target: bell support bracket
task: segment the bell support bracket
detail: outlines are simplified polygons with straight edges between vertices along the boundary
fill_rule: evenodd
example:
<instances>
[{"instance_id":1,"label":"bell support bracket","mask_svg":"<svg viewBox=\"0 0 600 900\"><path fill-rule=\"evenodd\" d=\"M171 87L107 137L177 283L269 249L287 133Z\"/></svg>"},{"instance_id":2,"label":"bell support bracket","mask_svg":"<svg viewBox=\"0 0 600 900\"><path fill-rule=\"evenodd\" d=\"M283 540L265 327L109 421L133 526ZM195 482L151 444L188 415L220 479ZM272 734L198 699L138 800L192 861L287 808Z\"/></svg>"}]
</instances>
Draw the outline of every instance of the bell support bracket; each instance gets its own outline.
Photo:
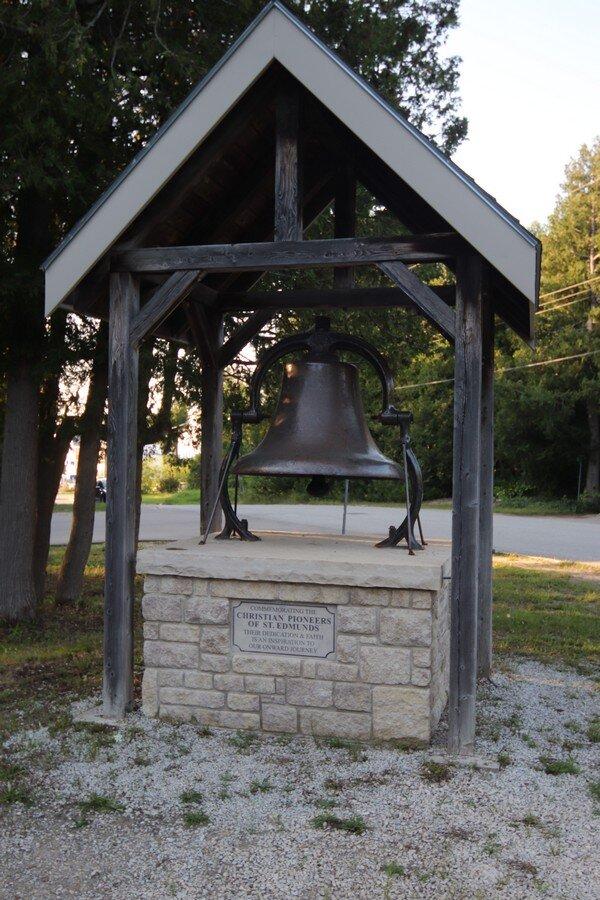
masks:
<instances>
[{"instance_id":1,"label":"bell support bracket","mask_svg":"<svg viewBox=\"0 0 600 900\"><path fill-rule=\"evenodd\" d=\"M390 402L393 389L393 379L386 360L375 347L360 338L331 331L329 318L317 316L314 329L285 338L264 353L257 365L250 384L250 406L246 411L232 413L232 440L220 470L218 496L224 513L225 523L223 530L215 539L224 541L236 533L241 540L257 541L261 539L249 530L247 521L239 518L229 496L228 478L231 467L238 457L241 449L243 424L259 424L267 415L261 411L261 390L267 372L279 359L297 350L309 350L313 359L326 358L335 351L346 350L361 356L372 366L379 378L382 391L382 410L373 419L400 428L405 480L406 506L406 517L399 527L390 526L388 537L375 546L380 547L396 547L401 540L406 539L410 555L417 549L422 549L425 542L419 543L414 536L414 525L417 521L420 527L419 512L423 495L423 488L421 468L410 446L409 426L413 419L412 413L397 410ZM205 544L216 509L216 504L201 543Z\"/></svg>"}]
</instances>

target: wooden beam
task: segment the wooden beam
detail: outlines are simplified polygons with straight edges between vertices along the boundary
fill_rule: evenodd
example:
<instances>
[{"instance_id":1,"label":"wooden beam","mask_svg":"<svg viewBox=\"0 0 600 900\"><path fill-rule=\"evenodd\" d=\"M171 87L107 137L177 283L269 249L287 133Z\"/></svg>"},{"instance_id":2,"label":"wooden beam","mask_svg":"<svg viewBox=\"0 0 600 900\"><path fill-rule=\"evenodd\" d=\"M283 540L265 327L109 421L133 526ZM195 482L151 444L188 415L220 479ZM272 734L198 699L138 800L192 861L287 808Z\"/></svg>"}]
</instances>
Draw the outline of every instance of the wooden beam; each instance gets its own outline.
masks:
<instances>
[{"instance_id":1,"label":"wooden beam","mask_svg":"<svg viewBox=\"0 0 600 900\"><path fill-rule=\"evenodd\" d=\"M493 535L494 434L494 312L492 298L488 290L483 293L482 327L482 389L481 412L481 462L479 516L480 521L479 576L478 643L477 661L478 675L490 678L492 667L492 606L493 598L492 575Z\"/></svg>"},{"instance_id":2,"label":"wooden beam","mask_svg":"<svg viewBox=\"0 0 600 900\"><path fill-rule=\"evenodd\" d=\"M273 312L270 310L261 310L250 315L246 321L236 329L234 333L221 348L218 357L218 364L220 368L224 368L235 360L238 354L261 330L273 317Z\"/></svg>"},{"instance_id":3,"label":"wooden beam","mask_svg":"<svg viewBox=\"0 0 600 900\"><path fill-rule=\"evenodd\" d=\"M343 293L327 289L307 289L265 292L257 291L226 291L218 293L218 308L224 312L236 312L268 309L273 311L280 310L315 308L357 308L407 306L421 311L403 289L395 287L376 287L374 288L355 288ZM433 292L444 302L454 304L455 290L453 285L436 287Z\"/></svg>"},{"instance_id":4,"label":"wooden beam","mask_svg":"<svg viewBox=\"0 0 600 900\"><path fill-rule=\"evenodd\" d=\"M426 235L380 238L355 238L278 242L271 242L142 248L116 252L112 259L112 271L152 272L196 270L221 271L243 270L248 271L327 266L342 266L401 261L408 263L434 262L454 258L460 249L461 240L455 234L430 234Z\"/></svg>"},{"instance_id":5,"label":"wooden beam","mask_svg":"<svg viewBox=\"0 0 600 900\"><path fill-rule=\"evenodd\" d=\"M186 314L194 342L199 352L202 365L214 368L218 368L218 354L215 348L215 342L212 337L213 327L211 323L212 310L201 304L195 304L190 302L186 304Z\"/></svg>"},{"instance_id":6,"label":"wooden beam","mask_svg":"<svg viewBox=\"0 0 600 900\"><path fill-rule=\"evenodd\" d=\"M121 718L130 707L133 696L133 615L136 536L135 520L136 500L136 450L138 371L138 351L131 345L130 334L131 326L139 307L139 283L132 275L119 273L110 275L109 363L107 442L106 575L105 579L103 704L105 716Z\"/></svg>"},{"instance_id":7,"label":"wooden beam","mask_svg":"<svg viewBox=\"0 0 600 900\"><path fill-rule=\"evenodd\" d=\"M301 241L303 236L299 140L299 129L300 107L299 94L296 86L292 85L280 89L276 102L276 142L275 165L275 220L274 233L275 241Z\"/></svg>"},{"instance_id":8,"label":"wooden beam","mask_svg":"<svg viewBox=\"0 0 600 900\"><path fill-rule=\"evenodd\" d=\"M475 732L475 702L476 696L479 545L480 450L482 366L482 261L475 253L459 256L457 271L454 407L452 550L449 712L448 751L455 754L469 754L473 752Z\"/></svg>"},{"instance_id":9,"label":"wooden beam","mask_svg":"<svg viewBox=\"0 0 600 900\"><path fill-rule=\"evenodd\" d=\"M174 272L162 285L155 290L151 297L138 313L133 322L130 333L130 338L134 346L138 346L142 339L155 329L169 314L178 305L182 302L189 293L200 274L199 271Z\"/></svg>"},{"instance_id":10,"label":"wooden beam","mask_svg":"<svg viewBox=\"0 0 600 900\"><path fill-rule=\"evenodd\" d=\"M338 168L335 178L334 225L334 238L354 237L356 233L356 180L353 161L347 161ZM354 286L354 269L350 267L346 268L334 268L333 283L335 289L342 290L351 290Z\"/></svg>"},{"instance_id":11,"label":"wooden beam","mask_svg":"<svg viewBox=\"0 0 600 900\"><path fill-rule=\"evenodd\" d=\"M390 263L380 263L379 268L409 296L415 305L429 321L433 324L452 342L455 338L455 317L454 312L432 289L421 281L416 274L409 269L401 262L394 262Z\"/></svg>"},{"instance_id":12,"label":"wooden beam","mask_svg":"<svg viewBox=\"0 0 600 900\"><path fill-rule=\"evenodd\" d=\"M219 474L223 451L223 371L218 362L219 353L223 340L223 321L222 316L213 312L203 311L202 329L204 334L203 342L210 350L203 360L201 376L201 477L200 528L201 534L205 534L212 509L218 494ZM211 526L211 533L222 530L222 509L218 507Z\"/></svg>"}]
</instances>

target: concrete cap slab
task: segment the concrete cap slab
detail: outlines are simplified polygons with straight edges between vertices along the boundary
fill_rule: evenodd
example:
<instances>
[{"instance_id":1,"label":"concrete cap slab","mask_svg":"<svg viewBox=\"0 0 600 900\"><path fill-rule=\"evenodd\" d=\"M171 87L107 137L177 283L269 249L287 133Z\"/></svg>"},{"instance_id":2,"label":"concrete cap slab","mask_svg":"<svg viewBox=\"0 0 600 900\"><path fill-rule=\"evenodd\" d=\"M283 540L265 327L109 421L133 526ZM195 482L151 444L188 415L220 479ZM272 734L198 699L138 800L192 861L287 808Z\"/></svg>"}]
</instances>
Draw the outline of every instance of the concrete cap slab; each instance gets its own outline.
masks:
<instances>
[{"instance_id":1,"label":"concrete cap slab","mask_svg":"<svg viewBox=\"0 0 600 900\"><path fill-rule=\"evenodd\" d=\"M192 540L139 550L136 569L140 574L250 581L267 581L382 588L412 589L438 591L450 573L451 543L444 541L432 541L421 551L409 556L406 547L376 548L373 541L363 538L298 533L262 532L260 542L242 542L238 540L216 541L211 537L204 546Z\"/></svg>"}]
</instances>

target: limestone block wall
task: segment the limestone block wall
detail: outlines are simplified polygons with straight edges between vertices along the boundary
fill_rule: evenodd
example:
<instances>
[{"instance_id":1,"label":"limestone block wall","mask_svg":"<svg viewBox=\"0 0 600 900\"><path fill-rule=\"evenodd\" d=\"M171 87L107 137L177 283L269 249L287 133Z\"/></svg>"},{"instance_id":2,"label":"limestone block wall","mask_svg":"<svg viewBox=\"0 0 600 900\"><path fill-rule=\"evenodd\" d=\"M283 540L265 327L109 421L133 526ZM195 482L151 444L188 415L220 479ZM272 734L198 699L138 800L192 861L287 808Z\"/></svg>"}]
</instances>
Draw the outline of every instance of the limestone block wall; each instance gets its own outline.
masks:
<instances>
[{"instance_id":1,"label":"limestone block wall","mask_svg":"<svg viewBox=\"0 0 600 900\"><path fill-rule=\"evenodd\" d=\"M447 581L439 591L243 580L152 575L145 578L143 708L146 714L228 728L333 736L362 740L397 740L419 745L426 744L445 706L448 688L449 613ZM241 652L232 647L231 620L233 606L242 599L322 604L336 612L336 646L334 655L326 659Z\"/></svg>"}]
</instances>

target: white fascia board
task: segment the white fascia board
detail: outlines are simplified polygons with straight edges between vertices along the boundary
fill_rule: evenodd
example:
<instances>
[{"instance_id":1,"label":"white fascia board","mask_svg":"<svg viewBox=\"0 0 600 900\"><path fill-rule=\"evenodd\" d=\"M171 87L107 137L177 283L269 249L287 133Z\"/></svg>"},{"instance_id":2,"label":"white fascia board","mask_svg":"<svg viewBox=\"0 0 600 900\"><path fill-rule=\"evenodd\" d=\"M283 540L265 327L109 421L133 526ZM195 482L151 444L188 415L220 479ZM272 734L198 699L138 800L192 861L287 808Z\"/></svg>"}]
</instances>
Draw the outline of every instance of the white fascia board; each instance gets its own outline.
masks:
<instances>
[{"instance_id":1,"label":"white fascia board","mask_svg":"<svg viewBox=\"0 0 600 900\"><path fill-rule=\"evenodd\" d=\"M107 193L88 220L73 236L68 238L49 262L45 272L45 310L47 316L62 302L201 143L218 124L273 60L273 46L274 24L272 11L253 28L226 62L208 81L189 104L180 110L156 142L130 169L117 189Z\"/></svg>"},{"instance_id":2,"label":"white fascia board","mask_svg":"<svg viewBox=\"0 0 600 900\"><path fill-rule=\"evenodd\" d=\"M386 103L289 12L275 4L261 13L232 49L184 103L132 165L90 211L88 220L83 220L48 259L46 266L46 314L53 312L223 118L275 58L426 201L523 294L535 305L537 294L537 245L534 239L480 192L475 185Z\"/></svg>"},{"instance_id":3,"label":"white fascia board","mask_svg":"<svg viewBox=\"0 0 600 900\"><path fill-rule=\"evenodd\" d=\"M442 158L405 122L369 91L361 79L355 77L328 52L324 52L316 39L310 40L304 31L289 16L279 13L276 21L275 54L278 60L314 95L360 139L368 146L519 290L535 305L537 297L537 249L533 238L522 233L478 192L466 177L452 167Z\"/></svg>"}]
</instances>

